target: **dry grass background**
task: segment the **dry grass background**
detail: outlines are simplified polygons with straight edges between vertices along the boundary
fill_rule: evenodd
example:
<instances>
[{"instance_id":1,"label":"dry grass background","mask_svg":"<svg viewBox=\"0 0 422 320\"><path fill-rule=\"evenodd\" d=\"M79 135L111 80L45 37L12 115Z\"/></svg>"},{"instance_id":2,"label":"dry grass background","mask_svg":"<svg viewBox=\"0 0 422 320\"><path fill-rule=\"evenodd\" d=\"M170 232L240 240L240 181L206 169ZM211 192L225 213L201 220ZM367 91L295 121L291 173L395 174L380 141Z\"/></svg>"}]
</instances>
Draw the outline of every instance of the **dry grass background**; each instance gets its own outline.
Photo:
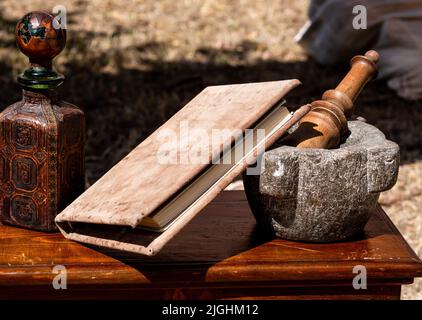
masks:
<instances>
[{"instance_id":1,"label":"dry grass background","mask_svg":"<svg viewBox=\"0 0 422 320\"><path fill-rule=\"evenodd\" d=\"M15 82L16 75L26 67L26 60L15 48L13 30L16 22L25 12L37 9L50 9L58 3L68 8L68 45L56 62L57 69L68 77L62 89L63 98L78 105L86 111L88 130L87 159L87 183L92 183L188 101L206 85L299 78L304 84L288 96L289 105L293 108L318 98L324 90L334 87L347 69L346 65L333 68L324 68L314 63L292 39L305 20L308 1L207 0L203 1L183 0L126 0L122 1L88 0L1 0L0 5L0 110L20 98L20 91ZM371 83L358 99L358 113L377 126L391 139L400 144L402 161L398 182L394 189L383 194L380 201L387 212L416 252L422 257L422 218L420 214L422 203L422 151L421 142L422 102L407 102L398 98L382 83ZM414 285L404 287L402 299L422 299L422 281L416 281Z\"/></svg>"}]
</instances>

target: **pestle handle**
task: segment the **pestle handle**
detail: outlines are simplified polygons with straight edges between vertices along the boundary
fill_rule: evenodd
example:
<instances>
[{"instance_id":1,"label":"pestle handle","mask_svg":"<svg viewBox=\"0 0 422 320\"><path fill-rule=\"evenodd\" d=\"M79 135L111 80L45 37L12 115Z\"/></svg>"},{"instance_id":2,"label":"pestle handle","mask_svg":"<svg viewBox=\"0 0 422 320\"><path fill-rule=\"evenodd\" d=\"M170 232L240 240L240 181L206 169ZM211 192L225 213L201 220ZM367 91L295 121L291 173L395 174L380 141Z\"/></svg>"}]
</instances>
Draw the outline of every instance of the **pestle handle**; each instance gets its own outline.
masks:
<instances>
[{"instance_id":1,"label":"pestle handle","mask_svg":"<svg viewBox=\"0 0 422 320\"><path fill-rule=\"evenodd\" d=\"M347 118L351 116L354 112L354 102L368 81L376 77L377 72L377 68L376 64L379 59L379 54L373 50L369 50L364 56L360 55L356 56L351 59L351 69L335 89L329 90L324 93L321 100L311 102L312 110L300 120L299 126L291 135L287 136L283 142L288 145L303 148L333 148L338 146L341 140L341 136L347 131Z\"/></svg>"},{"instance_id":2,"label":"pestle handle","mask_svg":"<svg viewBox=\"0 0 422 320\"><path fill-rule=\"evenodd\" d=\"M376 64L379 60L379 55L377 51L373 50L369 50L365 55L358 55L353 57L350 62L351 68L350 70L334 90L329 90L325 92L322 98L324 100L330 101L342 108L346 117L350 117L354 112L353 104L367 82L376 77L378 71Z\"/></svg>"},{"instance_id":3,"label":"pestle handle","mask_svg":"<svg viewBox=\"0 0 422 320\"><path fill-rule=\"evenodd\" d=\"M358 55L351 59L351 68L349 72L335 89L344 93L354 102L366 83L376 76L377 72L376 64L379 59L379 54L374 50L369 50L364 56Z\"/></svg>"}]
</instances>

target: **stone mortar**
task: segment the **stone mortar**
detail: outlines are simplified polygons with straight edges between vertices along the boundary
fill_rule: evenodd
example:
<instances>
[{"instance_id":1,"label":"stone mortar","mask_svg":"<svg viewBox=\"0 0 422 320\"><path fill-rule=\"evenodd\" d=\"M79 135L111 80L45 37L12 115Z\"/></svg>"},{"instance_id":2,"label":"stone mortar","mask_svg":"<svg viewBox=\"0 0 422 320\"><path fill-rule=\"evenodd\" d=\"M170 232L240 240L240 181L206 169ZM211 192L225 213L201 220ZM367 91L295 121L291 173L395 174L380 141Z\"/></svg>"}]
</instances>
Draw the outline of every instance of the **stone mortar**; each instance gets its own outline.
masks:
<instances>
[{"instance_id":1,"label":"stone mortar","mask_svg":"<svg viewBox=\"0 0 422 320\"><path fill-rule=\"evenodd\" d=\"M264 163L260 175L243 175L245 190L251 208L259 225L270 231L272 235L291 240L314 242L331 242L350 238L361 232L371 215L381 192L393 187L397 179L399 164L399 148L397 144L386 139L384 134L373 126L361 121L348 121L350 135L338 149L302 149L286 146L279 147L266 152L263 157Z\"/></svg>"}]
</instances>

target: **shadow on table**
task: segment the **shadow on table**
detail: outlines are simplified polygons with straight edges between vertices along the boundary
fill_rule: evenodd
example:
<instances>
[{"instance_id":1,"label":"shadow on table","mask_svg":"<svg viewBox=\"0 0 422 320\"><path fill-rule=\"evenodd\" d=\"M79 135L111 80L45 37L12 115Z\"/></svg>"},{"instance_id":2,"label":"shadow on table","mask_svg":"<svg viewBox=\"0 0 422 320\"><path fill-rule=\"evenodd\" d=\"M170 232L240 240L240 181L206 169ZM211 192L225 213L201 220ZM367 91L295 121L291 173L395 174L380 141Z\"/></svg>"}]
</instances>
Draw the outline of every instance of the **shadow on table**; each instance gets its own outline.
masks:
<instances>
[{"instance_id":1,"label":"shadow on table","mask_svg":"<svg viewBox=\"0 0 422 320\"><path fill-rule=\"evenodd\" d=\"M207 213L203 212L189 224L155 256L150 257L111 249L88 245L85 246L116 259L137 270L151 282L174 281L178 279L182 281L205 281L210 268L222 262L236 259L238 255L243 255L271 240L268 236L258 229L252 216L236 220L236 214L224 217L220 215L220 222L215 219L208 219L213 212ZM242 226L237 226L240 221ZM189 274L185 272L186 267Z\"/></svg>"}]
</instances>

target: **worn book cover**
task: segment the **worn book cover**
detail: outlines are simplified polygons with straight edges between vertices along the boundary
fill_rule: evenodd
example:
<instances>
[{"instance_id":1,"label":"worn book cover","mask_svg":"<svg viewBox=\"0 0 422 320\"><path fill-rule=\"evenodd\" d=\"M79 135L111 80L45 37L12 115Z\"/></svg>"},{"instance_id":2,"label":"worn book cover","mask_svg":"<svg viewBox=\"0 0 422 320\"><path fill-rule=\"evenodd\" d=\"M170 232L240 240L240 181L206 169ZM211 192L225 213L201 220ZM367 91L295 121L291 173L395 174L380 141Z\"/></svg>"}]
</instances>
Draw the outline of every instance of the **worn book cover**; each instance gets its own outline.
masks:
<instances>
[{"instance_id":1,"label":"worn book cover","mask_svg":"<svg viewBox=\"0 0 422 320\"><path fill-rule=\"evenodd\" d=\"M169 241L222 190L235 178L257 159L260 153L279 138L310 109L306 105L292 115L281 103L285 95L301 82L297 80L278 81L207 87L169 120L146 139L56 217L56 223L65 237L80 242L153 256Z\"/></svg>"}]
</instances>

